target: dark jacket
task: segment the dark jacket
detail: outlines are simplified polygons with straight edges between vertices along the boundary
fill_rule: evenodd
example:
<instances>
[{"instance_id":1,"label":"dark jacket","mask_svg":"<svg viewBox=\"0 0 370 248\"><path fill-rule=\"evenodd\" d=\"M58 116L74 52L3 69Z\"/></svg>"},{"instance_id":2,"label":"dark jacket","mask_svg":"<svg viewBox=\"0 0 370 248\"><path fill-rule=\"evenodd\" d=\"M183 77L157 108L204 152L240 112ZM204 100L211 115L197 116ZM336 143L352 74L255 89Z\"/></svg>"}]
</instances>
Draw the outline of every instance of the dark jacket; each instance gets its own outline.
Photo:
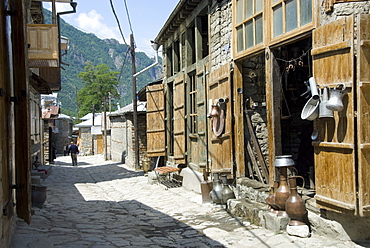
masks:
<instances>
[{"instance_id":1,"label":"dark jacket","mask_svg":"<svg viewBox=\"0 0 370 248\"><path fill-rule=\"evenodd\" d=\"M75 145L70 145L68 150L68 154L71 153L79 153L79 150L77 146Z\"/></svg>"}]
</instances>

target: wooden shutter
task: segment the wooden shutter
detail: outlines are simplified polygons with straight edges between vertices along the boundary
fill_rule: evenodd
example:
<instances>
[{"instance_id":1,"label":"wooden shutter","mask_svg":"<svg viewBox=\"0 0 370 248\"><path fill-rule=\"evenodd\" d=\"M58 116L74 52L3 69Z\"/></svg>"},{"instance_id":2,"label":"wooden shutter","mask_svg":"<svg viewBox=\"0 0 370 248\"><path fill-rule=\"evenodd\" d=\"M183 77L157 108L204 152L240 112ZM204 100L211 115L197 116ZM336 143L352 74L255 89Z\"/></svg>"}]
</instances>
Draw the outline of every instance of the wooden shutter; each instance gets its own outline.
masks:
<instances>
[{"instance_id":1,"label":"wooden shutter","mask_svg":"<svg viewBox=\"0 0 370 248\"><path fill-rule=\"evenodd\" d=\"M174 155L175 163L180 164L186 163L185 153L186 149L186 144L185 113L185 100L186 102L185 93L185 89L184 74L175 79L174 90L173 94L174 96L173 100L174 112Z\"/></svg>"},{"instance_id":2,"label":"wooden shutter","mask_svg":"<svg viewBox=\"0 0 370 248\"><path fill-rule=\"evenodd\" d=\"M14 95L18 100L14 105L14 139L15 157L14 161L15 175L15 179L17 187L16 194L16 205L18 217L24 220L25 222L30 223L31 219L31 180L30 141L30 124L29 91L28 78L27 71L28 69L26 61L27 57L26 45L26 39L24 19L25 14L23 1L18 0L16 1L10 1L11 4L10 9L17 10L11 20L11 36L13 49L13 62Z\"/></svg>"},{"instance_id":3,"label":"wooden shutter","mask_svg":"<svg viewBox=\"0 0 370 248\"><path fill-rule=\"evenodd\" d=\"M164 89L163 84L158 84L156 85L148 86L147 89L147 107L146 105L147 111L147 156L152 157L165 156L165 113Z\"/></svg>"},{"instance_id":4,"label":"wooden shutter","mask_svg":"<svg viewBox=\"0 0 370 248\"><path fill-rule=\"evenodd\" d=\"M344 83L347 88L346 93L343 98L344 106L344 110L334 113L334 118L316 120L315 127L320 130L320 134L319 141L313 142L315 149L315 165L316 193L315 197L319 206L341 212L345 211L356 212L356 179L355 156L355 148L354 93L353 83L354 77L353 24L353 16L349 16L320 27L313 31L313 48L311 53L313 57L313 68L314 76L318 85L322 87L326 86L333 88L339 83Z\"/></svg>"},{"instance_id":5,"label":"wooden shutter","mask_svg":"<svg viewBox=\"0 0 370 248\"><path fill-rule=\"evenodd\" d=\"M224 131L220 136L216 136L210 127L209 137L210 141L209 150L209 156L212 162L211 167L211 171L220 171L233 173L233 158L232 135L232 114L231 107L232 101L229 99L226 104L225 109L225 118ZM209 92L208 97L214 103L217 99L222 98L226 99L231 96L231 90L230 69L229 64L225 64L217 70L211 72L209 78L209 86L208 84ZM213 118L209 119L211 126L212 124Z\"/></svg>"},{"instance_id":6,"label":"wooden shutter","mask_svg":"<svg viewBox=\"0 0 370 248\"><path fill-rule=\"evenodd\" d=\"M357 55L358 59L357 68L357 108L358 150L358 179L359 214L362 216L370 216L370 131L369 127L370 119L370 44L370 35L369 31L370 23L370 15L366 14L367 15L360 15L358 23L358 38Z\"/></svg>"}]
</instances>

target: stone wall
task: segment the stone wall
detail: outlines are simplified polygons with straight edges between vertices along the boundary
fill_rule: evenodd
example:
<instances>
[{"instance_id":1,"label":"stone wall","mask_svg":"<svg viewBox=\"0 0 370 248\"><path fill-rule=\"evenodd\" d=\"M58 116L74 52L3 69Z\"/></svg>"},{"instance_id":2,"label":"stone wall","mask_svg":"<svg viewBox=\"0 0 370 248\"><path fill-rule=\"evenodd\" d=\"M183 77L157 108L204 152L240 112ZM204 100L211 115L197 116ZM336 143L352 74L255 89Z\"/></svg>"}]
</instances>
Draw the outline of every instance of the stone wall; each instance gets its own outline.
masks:
<instances>
[{"instance_id":1,"label":"stone wall","mask_svg":"<svg viewBox=\"0 0 370 248\"><path fill-rule=\"evenodd\" d=\"M127 140L128 142L127 133L127 124L126 119L122 116L112 116L110 117L111 127L111 153L112 161L117 162L125 163L125 158L127 154Z\"/></svg>"},{"instance_id":2,"label":"stone wall","mask_svg":"<svg viewBox=\"0 0 370 248\"><path fill-rule=\"evenodd\" d=\"M265 61L263 55L259 55L248 59L243 62L242 72L243 80L244 107L248 110L250 114L250 118L253 126L253 130L257 139L263 155L264 155L265 160L268 164L268 136L267 121L266 98L266 91L265 68Z\"/></svg>"},{"instance_id":3,"label":"stone wall","mask_svg":"<svg viewBox=\"0 0 370 248\"><path fill-rule=\"evenodd\" d=\"M79 146L81 156L82 155L87 155L91 154L92 145L92 141L91 128L89 127L85 128L80 128L80 144L78 144Z\"/></svg>"},{"instance_id":4,"label":"stone wall","mask_svg":"<svg viewBox=\"0 0 370 248\"><path fill-rule=\"evenodd\" d=\"M226 0L217 5L215 0L212 2L215 4L211 6L210 17L210 45L211 65L212 71L217 69L226 63L231 62L232 58L232 52L231 48L232 38L232 8L231 1Z\"/></svg>"},{"instance_id":5,"label":"stone wall","mask_svg":"<svg viewBox=\"0 0 370 248\"><path fill-rule=\"evenodd\" d=\"M140 163L139 168L135 168L135 139L134 135L133 114L126 114L124 123L119 124L117 123L114 124L114 130L112 133L112 159L115 155L115 159L119 158L119 154L125 153L124 162L128 167L134 169L138 169L142 168L141 163L146 156L147 147L146 126L146 114L138 114L138 130L139 144L140 154L139 152L140 159ZM123 150L119 151L120 148L114 147L119 142L115 136L116 133L120 133L120 137L125 139L124 143L121 143L120 146ZM119 125L121 126L121 130L117 130ZM113 150L115 154L113 155Z\"/></svg>"},{"instance_id":6,"label":"stone wall","mask_svg":"<svg viewBox=\"0 0 370 248\"><path fill-rule=\"evenodd\" d=\"M362 1L358 2L338 3L334 4L333 11L325 13L324 8L321 8L321 14L320 25L324 25L334 21L342 17L347 16L354 14L356 15L359 14L369 14L370 12L370 2L368 1Z\"/></svg>"},{"instance_id":7,"label":"stone wall","mask_svg":"<svg viewBox=\"0 0 370 248\"><path fill-rule=\"evenodd\" d=\"M58 129L58 133L54 133L55 140L56 152L58 154L63 154L64 152L65 147L70 144L71 140L71 121L68 119L59 119L55 121L55 124Z\"/></svg>"}]
</instances>

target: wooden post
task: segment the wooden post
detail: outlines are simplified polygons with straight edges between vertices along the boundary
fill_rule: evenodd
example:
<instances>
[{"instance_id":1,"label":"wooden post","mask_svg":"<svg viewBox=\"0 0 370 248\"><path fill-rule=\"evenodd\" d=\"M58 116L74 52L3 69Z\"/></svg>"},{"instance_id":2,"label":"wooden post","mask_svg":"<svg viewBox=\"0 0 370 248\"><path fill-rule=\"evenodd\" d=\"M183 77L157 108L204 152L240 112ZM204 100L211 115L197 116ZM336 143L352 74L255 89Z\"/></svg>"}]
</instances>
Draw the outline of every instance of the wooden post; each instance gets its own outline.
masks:
<instances>
[{"instance_id":1,"label":"wooden post","mask_svg":"<svg viewBox=\"0 0 370 248\"><path fill-rule=\"evenodd\" d=\"M15 13L11 18L11 36L13 59L13 78L14 90L11 96L14 103L14 135L15 139L14 144L14 157L15 173L17 189L16 193L17 207L17 211L18 217L24 220L29 224L31 220L31 207L30 170L31 166L30 157L30 126L29 103L28 69L27 64L27 49L25 19L24 21L25 16L24 0L13 0L15 1L10 1L11 9Z\"/></svg>"},{"instance_id":2,"label":"wooden post","mask_svg":"<svg viewBox=\"0 0 370 248\"><path fill-rule=\"evenodd\" d=\"M135 55L134 38L133 34L131 34L130 37L131 54L132 66L132 76L133 74L132 83L132 91L133 111L133 116L134 132L135 146L134 144L135 164L135 169L139 169L140 160L139 155L140 155L139 146L138 131L137 110L136 83L136 77L134 76L136 73Z\"/></svg>"},{"instance_id":3,"label":"wooden post","mask_svg":"<svg viewBox=\"0 0 370 248\"><path fill-rule=\"evenodd\" d=\"M104 97L104 147L105 151L104 152L105 156L104 157L106 161L108 160L107 151L108 150L107 147L107 129L106 112L106 97Z\"/></svg>"},{"instance_id":4,"label":"wooden post","mask_svg":"<svg viewBox=\"0 0 370 248\"><path fill-rule=\"evenodd\" d=\"M95 119L95 105L93 105L92 108L92 130L94 129ZM94 155L94 138L93 133L91 133L92 143L92 155Z\"/></svg>"}]
</instances>

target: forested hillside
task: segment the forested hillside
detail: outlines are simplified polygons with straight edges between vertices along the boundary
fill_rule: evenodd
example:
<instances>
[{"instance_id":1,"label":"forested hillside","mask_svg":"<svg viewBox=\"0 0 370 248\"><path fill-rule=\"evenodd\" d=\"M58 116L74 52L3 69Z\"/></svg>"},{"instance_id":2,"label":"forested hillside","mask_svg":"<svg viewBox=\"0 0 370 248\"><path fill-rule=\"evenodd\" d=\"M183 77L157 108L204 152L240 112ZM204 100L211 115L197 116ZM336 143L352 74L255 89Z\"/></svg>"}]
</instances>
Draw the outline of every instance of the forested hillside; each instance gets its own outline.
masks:
<instances>
[{"instance_id":1,"label":"forested hillside","mask_svg":"<svg viewBox=\"0 0 370 248\"><path fill-rule=\"evenodd\" d=\"M83 87L83 81L78 78L78 74L83 71L87 61L91 61L94 66L104 63L112 70L119 72L120 78L118 90L121 96L119 103L123 106L132 102L132 69L130 52L126 53L128 48L125 44L120 44L117 40L111 39L106 39L102 40L93 34L80 31L67 23L61 18L61 35L69 39L69 50L67 54L62 57L62 86L62 90L58 93L58 97L62 104L62 113L72 116L77 116L78 106L77 91ZM157 66L137 77L137 90L141 89L145 85L157 79L161 78L161 66ZM136 69L139 71L154 63L154 58L149 58L144 52L136 52ZM51 12L44 9L45 23L51 23ZM112 105L112 109L114 110L118 101L117 99L111 99ZM130 37L125 37L126 41Z\"/></svg>"}]
</instances>

